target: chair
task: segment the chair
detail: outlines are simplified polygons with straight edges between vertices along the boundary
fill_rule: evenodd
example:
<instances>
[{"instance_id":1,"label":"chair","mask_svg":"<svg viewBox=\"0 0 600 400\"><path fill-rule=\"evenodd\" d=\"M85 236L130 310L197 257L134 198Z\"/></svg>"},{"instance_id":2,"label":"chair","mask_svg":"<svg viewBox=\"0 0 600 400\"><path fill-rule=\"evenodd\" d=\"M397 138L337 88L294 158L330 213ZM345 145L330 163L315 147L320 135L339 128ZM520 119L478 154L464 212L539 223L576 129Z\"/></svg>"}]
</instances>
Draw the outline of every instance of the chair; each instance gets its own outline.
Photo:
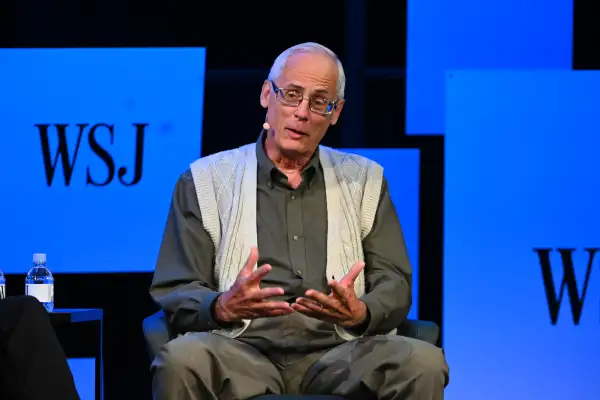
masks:
<instances>
[{"instance_id":1,"label":"chair","mask_svg":"<svg viewBox=\"0 0 600 400\"><path fill-rule=\"evenodd\" d=\"M163 311L159 311L143 320L143 329L144 335L148 349L150 360L153 360L156 355L164 344L176 337L170 328ZM434 345L438 345L439 335L439 327L433 322L409 319L406 319L398 329L398 334L404 336L413 338L425 341ZM264 395L253 398L255 400L346 400L338 396L326 395Z\"/></svg>"}]
</instances>

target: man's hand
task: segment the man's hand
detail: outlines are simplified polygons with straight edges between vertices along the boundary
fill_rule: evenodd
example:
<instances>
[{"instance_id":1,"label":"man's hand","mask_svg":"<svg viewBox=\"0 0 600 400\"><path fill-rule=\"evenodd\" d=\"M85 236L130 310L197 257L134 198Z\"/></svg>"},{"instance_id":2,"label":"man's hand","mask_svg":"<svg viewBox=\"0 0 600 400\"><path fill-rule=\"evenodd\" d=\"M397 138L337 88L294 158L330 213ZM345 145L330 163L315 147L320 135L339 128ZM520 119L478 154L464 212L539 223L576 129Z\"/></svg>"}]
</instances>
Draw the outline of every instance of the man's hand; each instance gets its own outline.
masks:
<instances>
[{"instance_id":1,"label":"man's hand","mask_svg":"<svg viewBox=\"0 0 600 400\"><path fill-rule=\"evenodd\" d=\"M333 323L348 328L355 327L364 322L368 315L368 311L365 303L358 299L354 290L354 283L359 274L365 267L364 262L357 262L340 282L333 280L329 282L332 292L328 295L315 290L308 290L305 294L306 297L299 297L291 307L295 310L310 317Z\"/></svg>"},{"instance_id":2,"label":"man's hand","mask_svg":"<svg viewBox=\"0 0 600 400\"><path fill-rule=\"evenodd\" d=\"M259 258L257 248L253 247L250 255L245 265L240 272L235 282L230 289L220 295L215 303L214 313L217 321L228 323L240 321L243 319L251 319L280 316L292 313L294 311L288 303L284 301L268 301L267 299L274 296L283 295L285 291L281 288L268 288L260 289L260 280L269 273L272 267L267 264L255 270L253 269Z\"/></svg>"}]
</instances>

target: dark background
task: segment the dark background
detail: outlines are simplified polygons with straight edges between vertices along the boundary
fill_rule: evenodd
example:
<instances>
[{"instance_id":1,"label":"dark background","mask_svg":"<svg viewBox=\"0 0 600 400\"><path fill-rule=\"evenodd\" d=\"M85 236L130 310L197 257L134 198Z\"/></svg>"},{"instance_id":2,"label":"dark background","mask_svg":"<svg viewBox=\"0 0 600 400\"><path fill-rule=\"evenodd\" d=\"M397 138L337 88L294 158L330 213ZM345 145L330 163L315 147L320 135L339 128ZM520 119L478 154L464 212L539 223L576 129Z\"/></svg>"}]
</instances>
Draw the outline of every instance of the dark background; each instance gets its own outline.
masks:
<instances>
[{"instance_id":1,"label":"dark background","mask_svg":"<svg viewBox=\"0 0 600 400\"><path fill-rule=\"evenodd\" d=\"M334 147L357 148L420 148L421 154L419 288L419 318L442 324L442 290L444 139L441 131L421 136L405 136L406 1L369 1L364 0L283 2L279 1L243 2L197 2L145 0L5 0L0 3L0 47L177 47L199 46L207 48L207 64L202 151L205 155L254 141L264 119L264 111L259 104L260 87L277 55L287 47L306 41L316 41L330 48L338 54L345 68L347 79L347 102L338 125L331 128L323 143ZM103 308L105 315L104 357L105 367L105 398L110 399L150 398L149 362L141 330L142 319L157 310L147 292L152 278L151 273L129 273L125 274L56 274L56 308ZM600 69L598 9L593 0L575 0L573 69ZM7 279L8 295L22 294L10 289L21 288L24 275L9 275Z\"/></svg>"}]
</instances>

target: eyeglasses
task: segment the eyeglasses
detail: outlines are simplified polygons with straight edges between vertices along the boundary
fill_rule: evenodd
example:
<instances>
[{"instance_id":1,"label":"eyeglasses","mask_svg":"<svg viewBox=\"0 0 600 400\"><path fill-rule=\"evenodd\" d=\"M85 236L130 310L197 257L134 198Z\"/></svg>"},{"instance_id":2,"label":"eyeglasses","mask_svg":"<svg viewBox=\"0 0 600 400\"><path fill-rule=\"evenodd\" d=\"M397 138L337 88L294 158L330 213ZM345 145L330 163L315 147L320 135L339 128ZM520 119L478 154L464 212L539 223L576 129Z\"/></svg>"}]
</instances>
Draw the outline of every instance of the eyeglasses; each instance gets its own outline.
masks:
<instances>
[{"instance_id":1,"label":"eyeglasses","mask_svg":"<svg viewBox=\"0 0 600 400\"><path fill-rule=\"evenodd\" d=\"M288 89L277 87L273 81L270 81L276 94L276 99L285 105L297 107L301 104L304 98L303 94L297 89L292 88ZM321 115L330 115L337 107L339 100L333 101L320 96L313 96L309 98L309 109L314 112Z\"/></svg>"}]
</instances>

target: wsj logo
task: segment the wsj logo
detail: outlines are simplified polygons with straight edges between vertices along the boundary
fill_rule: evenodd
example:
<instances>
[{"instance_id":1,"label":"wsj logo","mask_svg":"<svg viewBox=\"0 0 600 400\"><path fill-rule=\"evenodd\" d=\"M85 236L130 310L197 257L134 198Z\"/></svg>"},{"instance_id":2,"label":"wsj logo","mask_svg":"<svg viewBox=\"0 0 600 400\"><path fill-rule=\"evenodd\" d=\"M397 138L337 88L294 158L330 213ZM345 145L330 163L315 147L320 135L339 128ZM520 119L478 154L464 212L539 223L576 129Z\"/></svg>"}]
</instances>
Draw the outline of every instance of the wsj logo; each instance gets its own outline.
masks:
<instances>
[{"instance_id":1,"label":"wsj logo","mask_svg":"<svg viewBox=\"0 0 600 400\"><path fill-rule=\"evenodd\" d=\"M93 176L89 165L86 166L86 184L101 187L111 184L115 178L116 173L121 184L127 186L133 186L139 183L142 178L145 130L148 124L133 124L135 135L135 146L133 166L133 178L127 182L125 179L129 169L122 165L117 169L115 160L108 150L98 142L98 134L108 135L111 146L115 140L115 126L111 124L100 123L92 125L85 123L72 126L68 124L36 124L40 137L47 185L52 187L59 159L61 160L65 186L70 186L83 138L87 138L87 143L92 152L105 164L108 172L104 180L99 180L96 174L96 180ZM53 155L50 146L50 134L57 136L58 145ZM74 148L69 149L67 137L76 133L77 139Z\"/></svg>"},{"instance_id":2,"label":"wsj logo","mask_svg":"<svg viewBox=\"0 0 600 400\"><path fill-rule=\"evenodd\" d=\"M600 248L588 248L584 249L587 254L587 260L586 264L585 275L578 278L583 280L583 285L580 293L574 266L573 255L575 249L556 249L560 256L562 266L563 276L558 292L555 289L553 270L550 255L553 249L534 249L538 256L541 268L549 310L551 321L553 325L557 324L558 317L560 308L564 297L565 289L569 298L572 316L574 324L578 325L581 319L583 308L593 264L597 253L600 251Z\"/></svg>"}]
</instances>

